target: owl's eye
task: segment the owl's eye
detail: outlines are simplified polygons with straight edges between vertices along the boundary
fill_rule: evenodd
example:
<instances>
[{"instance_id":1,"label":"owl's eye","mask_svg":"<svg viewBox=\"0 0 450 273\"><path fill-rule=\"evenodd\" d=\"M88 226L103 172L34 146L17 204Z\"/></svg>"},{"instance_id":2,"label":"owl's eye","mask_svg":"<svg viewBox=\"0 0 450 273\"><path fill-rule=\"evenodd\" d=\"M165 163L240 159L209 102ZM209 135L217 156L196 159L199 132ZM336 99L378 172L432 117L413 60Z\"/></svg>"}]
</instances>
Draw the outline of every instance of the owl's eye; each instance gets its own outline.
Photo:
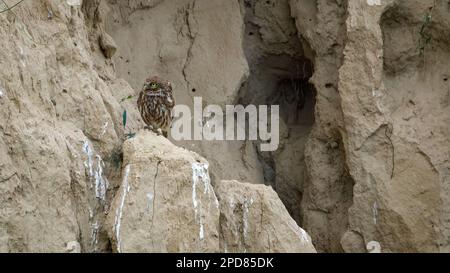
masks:
<instances>
[{"instance_id":1,"label":"owl's eye","mask_svg":"<svg viewBox=\"0 0 450 273\"><path fill-rule=\"evenodd\" d=\"M153 89L157 89L158 88L158 84L154 82L150 83L150 88Z\"/></svg>"}]
</instances>

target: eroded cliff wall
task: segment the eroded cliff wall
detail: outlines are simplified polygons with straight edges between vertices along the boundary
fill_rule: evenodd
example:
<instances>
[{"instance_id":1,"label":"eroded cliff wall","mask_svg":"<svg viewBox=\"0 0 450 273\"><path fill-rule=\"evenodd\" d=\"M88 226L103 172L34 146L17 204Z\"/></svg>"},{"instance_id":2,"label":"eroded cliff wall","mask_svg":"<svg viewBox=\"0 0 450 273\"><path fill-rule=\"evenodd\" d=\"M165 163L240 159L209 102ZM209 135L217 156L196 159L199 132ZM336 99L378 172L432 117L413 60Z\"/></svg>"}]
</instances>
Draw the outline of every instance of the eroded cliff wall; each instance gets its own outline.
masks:
<instances>
[{"instance_id":1,"label":"eroded cliff wall","mask_svg":"<svg viewBox=\"0 0 450 273\"><path fill-rule=\"evenodd\" d=\"M396 252L449 252L450 95L448 57L449 53L450 9L448 1L438 0L278 0L229 0L138 0L48 1L24 1L12 10L0 14L0 248L1 252L24 252L199 251L283 251L366 252L368 246L376 246L371 251ZM247 141L221 142L164 140L150 133L139 131L143 126L133 100L121 100L138 93L144 80L150 73L159 75L173 82L177 103L192 106L194 96L201 96L205 104L278 104L282 106L280 126L280 149L270 153L259 153L257 144ZM303 102L289 100L290 91L303 95ZM178 230L184 230L192 240L182 241ZM260 225L256 221L262 210L265 222ZM256 242L261 235L268 241ZM172 216L163 221L162 214Z\"/></svg>"}]
</instances>

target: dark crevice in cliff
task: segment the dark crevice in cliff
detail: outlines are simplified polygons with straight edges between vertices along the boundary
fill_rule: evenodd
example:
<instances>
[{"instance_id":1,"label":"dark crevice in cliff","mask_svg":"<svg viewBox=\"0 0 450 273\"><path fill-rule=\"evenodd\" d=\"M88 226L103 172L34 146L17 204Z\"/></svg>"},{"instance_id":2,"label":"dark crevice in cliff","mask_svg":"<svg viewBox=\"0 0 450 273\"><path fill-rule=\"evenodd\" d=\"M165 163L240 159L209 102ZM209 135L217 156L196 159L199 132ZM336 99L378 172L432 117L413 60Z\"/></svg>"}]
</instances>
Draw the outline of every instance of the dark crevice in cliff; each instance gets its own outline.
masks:
<instances>
[{"instance_id":1,"label":"dark crevice in cliff","mask_svg":"<svg viewBox=\"0 0 450 273\"><path fill-rule=\"evenodd\" d=\"M269 1L244 1L245 17L244 49L250 69L249 79L241 87L237 103L245 105L280 105L280 144L279 149L273 152L258 152L260 161L263 168L265 184L273 187L280 197L291 215L299 225L303 224L300 206L303 194L302 186L305 175L304 152L306 141L315 121L314 113L316 90L309 80L313 74L313 62L305 56L304 47L309 47L306 42L300 40L294 21L290 16L290 9L288 1L273 2ZM276 18L271 17L277 12L284 13L284 17ZM281 18L290 18L286 20Z\"/></svg>"}]
</instances>

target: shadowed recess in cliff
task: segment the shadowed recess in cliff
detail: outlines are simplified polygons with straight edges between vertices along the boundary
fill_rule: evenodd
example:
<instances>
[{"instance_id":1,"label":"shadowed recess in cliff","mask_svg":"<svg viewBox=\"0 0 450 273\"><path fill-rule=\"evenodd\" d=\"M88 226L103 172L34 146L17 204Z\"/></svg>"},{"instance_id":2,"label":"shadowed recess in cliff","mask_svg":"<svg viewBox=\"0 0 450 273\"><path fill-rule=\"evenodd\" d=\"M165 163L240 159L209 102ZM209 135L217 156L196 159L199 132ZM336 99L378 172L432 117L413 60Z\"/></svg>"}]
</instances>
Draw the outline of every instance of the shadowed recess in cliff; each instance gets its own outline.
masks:
<instances>
[{"instance_id":1,"label":"shadowed recess in cliff","mask_svg":"<svg viewBox=\"0 0 450 273\"><path fill-rule=\"evenodd\" d=\"M244 49L250 69L249 79L241 87L237 103L245 105L251 104L258 105L280 105L280 148L274 152L259 152L259 159L263 167L265 184L270 185L275 189L293 218L301 225L302 219L300 206L303 194L302 185L305 177L304 150L309 133L315 121L314 113L316 92L314 86L308 82L313 74L313 62L305 56L304 48L310 49L305 40L300 40L294 20L290 15L290 7L288 1L244 1L245 15Z\"/></svg>"}]
</instances>

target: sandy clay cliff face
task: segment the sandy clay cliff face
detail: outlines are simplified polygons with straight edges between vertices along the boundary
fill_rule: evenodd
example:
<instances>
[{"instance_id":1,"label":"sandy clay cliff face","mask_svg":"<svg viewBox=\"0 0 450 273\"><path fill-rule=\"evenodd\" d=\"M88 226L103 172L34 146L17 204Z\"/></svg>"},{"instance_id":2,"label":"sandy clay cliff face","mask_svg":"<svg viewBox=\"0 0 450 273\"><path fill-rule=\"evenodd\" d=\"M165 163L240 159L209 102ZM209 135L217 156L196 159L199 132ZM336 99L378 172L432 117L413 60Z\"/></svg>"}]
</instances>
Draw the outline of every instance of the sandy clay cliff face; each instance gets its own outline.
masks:
<instances>
[{"instance_id":1,"label":"sandy clay cliff face","mask_svg":"<svg viewBox=\"0 0 450 273\"><path fill-rule=\"evenodd\" d=\"M450 65L450 3L439 0L176 0L80 0L25 1L11 11L0 13L0 252L406 252L450 252ZM177 103L192 106L194 96L201 96L205 104L277 104L281 105L280 148L273 152L260 152L258 143L247 141L220 142L168 140L145 131L133 99L121 100L136 94L149 73L169 79L174 86ZM302 107L293 107L286 94L299 91L303 93Z\"/></svg>"}]
</instances>

